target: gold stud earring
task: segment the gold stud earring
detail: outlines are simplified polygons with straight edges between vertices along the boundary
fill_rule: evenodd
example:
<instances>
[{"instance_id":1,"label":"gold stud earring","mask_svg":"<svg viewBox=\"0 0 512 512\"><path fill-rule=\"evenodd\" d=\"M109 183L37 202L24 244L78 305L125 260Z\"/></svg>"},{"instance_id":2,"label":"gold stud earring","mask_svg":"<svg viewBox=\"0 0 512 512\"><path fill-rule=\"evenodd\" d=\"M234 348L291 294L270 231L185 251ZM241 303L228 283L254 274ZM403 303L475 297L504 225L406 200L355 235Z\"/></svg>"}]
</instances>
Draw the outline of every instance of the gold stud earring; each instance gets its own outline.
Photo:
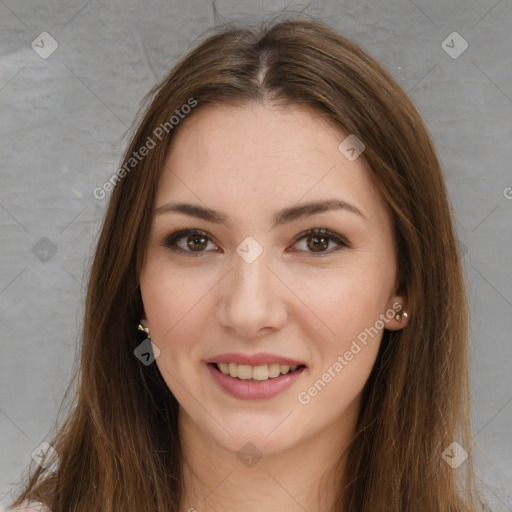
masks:
<instances>
[{"instance_id":1,"label":"gold stud earring","mask_svg":"<svg viewBox=\"0 0 512 512\"><path fill-rule=\"evenodd\" d=\"M143 325L139 323L138 326L138 330L141 331L145 332L147 335L147 339L151 340L150 331L149 333L149 328L144 326Z\"/></svg>"},{"instance_id":2,"label":"gold stud earring","mask_svg":"<svg viewBox=\"0 0 512 512\"><path fill-rule=\"evenodd\" d=\"M402 320L402 316L403 314L403 318L406 319L408 318L408 313L404 311L403 313L400 311L395 315L395 319L399 322L403 321Z\"/></svg>"}]
</instances>

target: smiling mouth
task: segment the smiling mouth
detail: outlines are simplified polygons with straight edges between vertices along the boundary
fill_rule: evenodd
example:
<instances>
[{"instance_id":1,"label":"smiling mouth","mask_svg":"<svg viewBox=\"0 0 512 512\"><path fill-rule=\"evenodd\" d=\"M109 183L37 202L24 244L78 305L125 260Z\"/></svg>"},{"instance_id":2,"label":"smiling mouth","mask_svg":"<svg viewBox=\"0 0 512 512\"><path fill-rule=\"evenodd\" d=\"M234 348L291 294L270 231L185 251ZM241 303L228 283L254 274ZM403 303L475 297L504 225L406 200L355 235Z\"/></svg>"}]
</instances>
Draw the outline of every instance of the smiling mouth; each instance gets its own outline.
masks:
<instances>
[{"instance_id":1,"label":"smiling mouth","mask_svg":"<svg viewBox=\"0 0 512 512\"><path fill-rule=\"evenodd\" d=\"M290 366L277 363L266 364L254 366L248 365L241 365L234 363L208 363L211 365L218 371L223 374L239 380L254 382L262 382L271 380L300 370L306 367L304 365L296 365Z\"/></svg>"}]
</instances>

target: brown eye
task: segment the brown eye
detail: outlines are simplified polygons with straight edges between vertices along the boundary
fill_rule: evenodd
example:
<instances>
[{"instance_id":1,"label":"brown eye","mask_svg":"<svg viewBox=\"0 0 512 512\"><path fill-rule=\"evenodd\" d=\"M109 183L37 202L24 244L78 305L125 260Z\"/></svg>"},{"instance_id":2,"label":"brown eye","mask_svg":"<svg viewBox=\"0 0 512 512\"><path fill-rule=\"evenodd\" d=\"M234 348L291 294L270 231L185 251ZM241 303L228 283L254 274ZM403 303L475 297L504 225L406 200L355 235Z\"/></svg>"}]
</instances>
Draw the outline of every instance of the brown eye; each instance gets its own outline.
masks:
<instances>
[{"instance_id":1,"label":"brown eye","mask_svg":"<svg viewBox=\"0 0 512 512\"><path fill-rule=\"evenodd\" d=\"M162 245L179 254L184 254L192 256L201 256L209 251L205 250L211 241L207 233L199 230L189 229L182 229L171 234L166 237Z\"/></svg>"},{"instance_id":2,"label":"brown eye","mask_svg":"<svg viewBox=\"0 0 512 512\"><path fill-rule=\"evenodd\" d=\"M206 232L195 229L181 229L167 236L161 244L176 253L191 256L202 256L211 251L207 249L209 243L216 247ZM305 248L300 250L311 256L326 256L344 247L351 247L347 241L337 234L324 229L315 228L302 233L295 238L295 245L305 239ZM335 245L330 249L329 248L331 244Z\"/></svg>"},{"instance_id":3,"label":"brown eye","mask_svg":"<svg viewBox=\"0 0 512 512\"><path fill-rule=\"evenodd\" d=\"M350 245L347 241L337 234L324 229L315 228L306 232L302 233L295 238L296 244L305 239L305 250L301 251L308 253L311 255L326 256L336 251L345 247L350 247ZM327 250L331 243L334 245L333 249Z\"/></svg>"},{"instance_id":4,"label":"brown eye","mask_svg":"<svg viewBox=\"0 0 512 512\"><path fill-rule=\"evenodd\" d=\"M207 238L201 235L192 235L187 238L187 244L186 244L189 249L193 251L200 251L206 248L207 244Z\"/></svg>"},{"instance_id":5,"label":"brown eye","mask_svg":"<svg viewBox=\"0 0 512 512\"><path fill-rule=\"evenodd\" d=\"M319 236L316 235L312 236L307 236L307 246L314 252L322 251L328 248L329 242L329 238L324 236Z\"/></svg>"}]
</instances>

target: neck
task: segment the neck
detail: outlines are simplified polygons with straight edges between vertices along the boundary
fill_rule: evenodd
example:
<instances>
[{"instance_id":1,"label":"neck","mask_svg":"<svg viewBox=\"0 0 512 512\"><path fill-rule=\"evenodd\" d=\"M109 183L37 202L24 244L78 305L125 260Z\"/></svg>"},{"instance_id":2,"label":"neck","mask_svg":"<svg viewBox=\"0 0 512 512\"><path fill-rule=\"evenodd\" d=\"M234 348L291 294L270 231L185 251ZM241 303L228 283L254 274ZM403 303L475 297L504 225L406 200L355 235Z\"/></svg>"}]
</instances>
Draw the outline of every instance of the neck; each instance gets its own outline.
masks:
<instances>
[{"instance_id":1,"label":"neck","mask_svg":"<svg viewBox=\"0 0 512 512\"><path fill-rule=\"evenodd\" d=\"M226 512L230 511L259 512L281 512L285 509L289 512L334 512L336 504L343 503L343 490L346 482L345 473L345 464L348 446L353 437L359 404L355 402L352 407L346 410L344 416L324 431L286 450L271 454L247 456L226 449L213 439L205 434L181 408L179 416L181 442L183 453L183 497L179 512Z\"/></svg>"}]
</instances>

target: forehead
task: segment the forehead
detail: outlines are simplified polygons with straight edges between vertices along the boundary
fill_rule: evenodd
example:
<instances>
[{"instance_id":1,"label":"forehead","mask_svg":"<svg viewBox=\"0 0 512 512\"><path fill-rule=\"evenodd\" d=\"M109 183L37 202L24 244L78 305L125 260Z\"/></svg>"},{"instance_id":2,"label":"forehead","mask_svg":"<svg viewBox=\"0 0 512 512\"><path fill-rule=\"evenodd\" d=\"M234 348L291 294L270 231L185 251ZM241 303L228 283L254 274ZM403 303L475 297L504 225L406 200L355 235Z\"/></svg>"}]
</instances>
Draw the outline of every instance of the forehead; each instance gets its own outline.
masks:
<instances>
[{"instance_id":1,"label":"forehead","mask_svg":"<svg viewBox=\"0 0 512 512\"><path fill-rule=\"evenodd\" d=\"M336 197L349 201L370 215L382 216L383 205L373 184L369 167L363 155L351 162L337 148L348 134L320 113L310 108L299 106L267 106L255 103L242 105L231 104L202 107L184 121L173 142L167 157L156 201L156 206L175 199L186 199L204 202L210 207L224 210L238 206L255 211L265 208L273 210L298 202Z\"/></svg>"},{"instance_id":2,"label":"forehead","mask_svg":"<svg viewBox=\"0 0 512 512\"><path fill-rule=\"evenodd\" d=\"M193 167L193 163L207 158L211 160L221 156L224 162L237 166L241 171L254 168L248 158L253 157L268 164L261 171L267 169L273 171L277 168L294 167L305 157L312 159L321 154L327 155L337 148L339 141L346 135L325 116L310 108L295 106L267 106L256 102L242 105L230 104L203 107L187 119L173 142L169 157L170 161L186 156L190 163L189 168Z\"/></svg>"}]
</instances>

